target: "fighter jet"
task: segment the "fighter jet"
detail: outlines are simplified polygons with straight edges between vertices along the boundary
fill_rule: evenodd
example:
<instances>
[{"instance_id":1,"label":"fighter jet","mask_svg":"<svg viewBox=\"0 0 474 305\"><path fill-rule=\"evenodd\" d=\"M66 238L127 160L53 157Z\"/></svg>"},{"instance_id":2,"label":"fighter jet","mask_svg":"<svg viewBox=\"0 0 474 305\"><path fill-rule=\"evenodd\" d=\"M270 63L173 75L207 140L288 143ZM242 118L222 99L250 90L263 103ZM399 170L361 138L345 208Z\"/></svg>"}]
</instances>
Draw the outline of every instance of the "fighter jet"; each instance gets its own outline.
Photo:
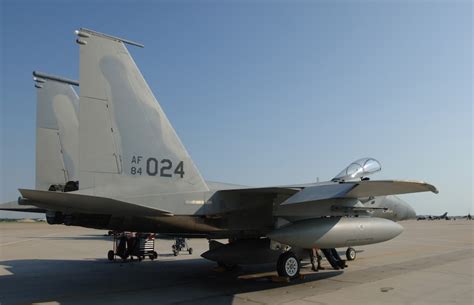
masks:
<instances>
[{"instance_id":1,"label":"fighter jet","mask_svg":"<svg viewBox=\"0 0 474 305\"><path fill-rule=\"evenodd\" d=\"M346 247L382 242L398 236L404 230L398 223L378 217L357 217L364 206L359 199L427 191L438 192L434 186L424 182L385 180L375 181L366 179L374 172L374 162L369 158L329 182L255 188L222 183L205 181L194 164L126 48L125 44L144 47L139 43L86 29L76 31L80 52L80 75L78 163L78 190L69 192L21 189L21 204L33 205L46 210L48 223L80 226L121 231L149 232L209 238L211 249L202 255L218 262L235 255L251 263L265 261L277 255L277 270L280 275L293 278L298 276L300 269L300 249ZM220 238L230 239L228 244L220 244L213 240Z\"/></svg>"},{"instance_id":2,"label":"fighter jet","mask_svg":"<svg viewBox=\"0 0 474 305\"><path fill-rule=\"evenodd\" d=\"M37 90L37 120L36 143L36 189L45 190L71 191L77 189L78 158L77 154L78 144L78 121L77 114L80 100L72 86L79 86L79 81L35 71L32 72ZM364 209L354 210L362 215L372 216L390 219L396 221L413 218L414 214L413 208L403 201L395 196L383 196L360 199L361 203L365 205ZM0 205L1 210L45 213L45 210L37 207L20 205L15 201ZM362 166L363 159L351 163L347 168ZM375 160L371 160L376 163L380 171L380 164Z\"/></svg>"},{"instance_id":3,"label":"fighter jet","mask_svg":"<svg viewBox=\"0 0 474 305\"><path fill-rule=\"evenodd\" d=\"M438 216L428 215L417 215L416 218L418 220L438 220L442 219L449 220L449 217L447 216L448 212L446 212L443 214Z\"/></svg>"}]
</instances>

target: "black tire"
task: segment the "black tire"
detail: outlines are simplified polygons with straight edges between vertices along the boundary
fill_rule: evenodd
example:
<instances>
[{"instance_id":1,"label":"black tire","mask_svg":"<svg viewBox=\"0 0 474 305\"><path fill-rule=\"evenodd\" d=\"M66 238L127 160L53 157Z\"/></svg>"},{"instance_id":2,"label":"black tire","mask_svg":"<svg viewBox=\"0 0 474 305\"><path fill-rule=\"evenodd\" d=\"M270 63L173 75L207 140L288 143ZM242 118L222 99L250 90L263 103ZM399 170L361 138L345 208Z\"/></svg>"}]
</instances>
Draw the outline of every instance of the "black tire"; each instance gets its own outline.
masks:
<instances>
[{"instance_id":1,"label":"black tire","mask_svg":"<svg viewBox=\"0 0 474 305\"><path fill-rule=\"evenodd\" d=\"M351 261L356 259L356 252L354 248L349 247L346 251L346 257L348 261Z\"/></svg>"},{"instance_id":2,"label":"black tire","mask_svg":"<svg viewBox=\"0 0 474 305\"><path fill-rule=\"evenodd\" d=\"M300 262L299 260L293 252L289 251L286 252L281 254L279 257L277 264L277 271L279 276L283 277L287 277L291 279L297 278L299 276L300 270Z\"/></svg>"},{"instance_id":3,"label":"black tire","mask_svg":"<svg viewBox=\"0 0 474 305\"><path fill-rule=\"evenodd\" d=\"M178 252L179 253L177 250L173 250L173 254L174 256L178 256Z\"/></svg>"},{"instance_id":4,"label":"black tire","mask_svg":"<svg viewBox=\"0 0 474 305\"><path fill-rule=\"evenodd\" d=\"M107 255L108 259L108 260L113 261L115 257L115 254L113 250L109 250Z\"/></svg>"},{"instance_id":5,"label":"black tire","mask_svg":"<svg viewBox=\"0 0 474 305\"><path fill-rule=\"evenodd\" d=\"M189 248L188 251L191 256L193 252L193 248Z\"/></svg>"},{"instance_id":6,"label":"black tire","mask_svg":"<svg viewBox=\"0 0 474 305\"><path fill-rule=\"evenodd\" d=\"M69 181L65 184L63 192L69 192L78 190L78 182L76 181Z\"/></svg>"},{"instance_id":7,"label":"black tire","mask_svg":"<svg viewBox=\"0 0 474 305\"><path fill-rule=\"evenodd\" d=\"M153 253L153 258L156 259L158 258L158 253L156 251L153 251L152 255Z\"/></svg>"}]
</instances>

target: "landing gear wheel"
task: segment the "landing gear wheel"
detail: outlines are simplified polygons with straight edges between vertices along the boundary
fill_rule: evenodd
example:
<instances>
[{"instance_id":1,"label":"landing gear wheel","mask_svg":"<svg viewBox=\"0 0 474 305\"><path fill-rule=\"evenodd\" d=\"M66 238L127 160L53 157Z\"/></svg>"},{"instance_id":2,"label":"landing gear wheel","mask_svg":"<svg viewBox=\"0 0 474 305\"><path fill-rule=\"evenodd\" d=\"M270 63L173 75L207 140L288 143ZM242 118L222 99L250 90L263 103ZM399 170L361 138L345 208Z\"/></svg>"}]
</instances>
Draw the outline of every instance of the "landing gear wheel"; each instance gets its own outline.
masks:
<instances>
[{"instance_id":1,"label":"landing gear wheel","mask_svg":"<svg viewBox=\"0 0 474 305\"><path fill-rule=\"evenodd\" d=\"M351 261L356 259L356 252L354 248L349 247L346 251L346 257L348 261Z\"/></svg>"},{"instance_id":2,"label":"landing gear wheel","mask_svg":"<svg viewBox=\"0 0 474 305\"><path fill-rule=\"evenodd\" d=\"M191 256L193 252L193 248L189 248L188 251Z\"/></svg>"},{"instance_id":3,"label":"landing gear wheel","mask_svg":"<svg viewBox=\"0 0 474 305\"><path fill-rule=\"evenodd\" d=\"M113 261L115 256L115 254L113 250L109 250L107 255L108 259L108 260Z\"/></svg>"},{"instance_id":4,"label":"landing gear wheel","mask_svg":"<svg viewBox=\"0 0 474 305\"><path fill-rule=\"evenodd\" d=\"M293 279L299 276L300 270L300 264L299 260L293 252L289 251L286 252L281 254L279 257L277 264L277 271L279 276L283 277L287 277L291 279Z\"/></svg>"}]
</instances>

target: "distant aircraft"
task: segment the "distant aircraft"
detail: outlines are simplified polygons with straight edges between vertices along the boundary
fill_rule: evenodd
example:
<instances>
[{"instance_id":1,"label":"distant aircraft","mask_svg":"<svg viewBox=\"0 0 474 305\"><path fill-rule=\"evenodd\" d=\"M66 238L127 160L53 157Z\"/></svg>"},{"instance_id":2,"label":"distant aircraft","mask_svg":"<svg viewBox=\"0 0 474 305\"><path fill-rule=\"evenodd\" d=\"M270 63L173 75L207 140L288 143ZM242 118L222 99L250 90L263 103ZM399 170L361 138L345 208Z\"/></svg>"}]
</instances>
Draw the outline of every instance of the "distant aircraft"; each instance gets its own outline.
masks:
<instances>
[{"instance_id":1,"label":"distant aircraft","mask_svg":"<svg viewBox=\"0 0 474 305\"><path fill-rule=\"evenodd\" d=\"M446 212L443 214L438 216L428 215L417 215L416 219L419 220L438 220L443 219L447 220L451 219L447 216L448 212Z\"/></svg>"},{"instance_id":2,"label":"distant aircraft","mask_svg":"<svg viewBox=\"0 0 474 305\"><path fill-rule=\"evenodd\" d=\"M367 176L380 170L380 164L370 157L356 161L329 182L255 188L207 181L203 179L128 52L125 44L144 46L131 41L85 29L79 29L76 42L80 45L80 89L78 160L78 190L69 192L21 189L22 198L20 204L32 205L47 210L47 223L73 225L120 231L151 232L190 237L201 237L210 239L210 250L202 255L224 265L230 256L242 258L237 263L258 263L272 261L276 255L279 275L293 278L299 275L302 249L347 247L382 242L396 237L404 230L398 223L378 217L362 217L370 210L360 200L392 195L427 191L438 192L434 186L423 182L386 180L378 181L367 180ZM229 244L219 244L214 239L229 239Z\"/></svg>"}]
</instances>

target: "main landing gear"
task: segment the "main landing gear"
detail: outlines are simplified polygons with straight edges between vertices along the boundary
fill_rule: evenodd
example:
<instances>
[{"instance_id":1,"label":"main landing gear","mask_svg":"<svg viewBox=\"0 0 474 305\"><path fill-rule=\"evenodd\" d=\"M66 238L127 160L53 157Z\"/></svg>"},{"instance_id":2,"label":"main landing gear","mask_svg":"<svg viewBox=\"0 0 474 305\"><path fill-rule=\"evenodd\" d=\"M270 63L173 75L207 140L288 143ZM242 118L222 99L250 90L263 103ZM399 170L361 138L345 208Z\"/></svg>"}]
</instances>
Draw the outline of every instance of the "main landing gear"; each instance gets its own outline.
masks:
<instances>
[{"instance_id":1,"label":"main landing gear","mask_svg":"<svg viewBox=\"0 0 474 305\"><path fill-rule=\"evenodd\" d=\"M293 252L289 251L282 253L279 257L277 263L277 271L279 276L282 277L286 277L292 279L296 278L299 276L300 270L300 261Z\"/></svg>"}]
</instances>

